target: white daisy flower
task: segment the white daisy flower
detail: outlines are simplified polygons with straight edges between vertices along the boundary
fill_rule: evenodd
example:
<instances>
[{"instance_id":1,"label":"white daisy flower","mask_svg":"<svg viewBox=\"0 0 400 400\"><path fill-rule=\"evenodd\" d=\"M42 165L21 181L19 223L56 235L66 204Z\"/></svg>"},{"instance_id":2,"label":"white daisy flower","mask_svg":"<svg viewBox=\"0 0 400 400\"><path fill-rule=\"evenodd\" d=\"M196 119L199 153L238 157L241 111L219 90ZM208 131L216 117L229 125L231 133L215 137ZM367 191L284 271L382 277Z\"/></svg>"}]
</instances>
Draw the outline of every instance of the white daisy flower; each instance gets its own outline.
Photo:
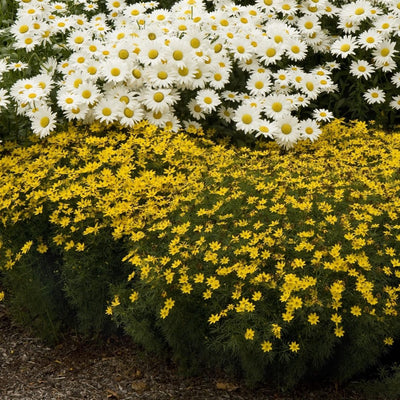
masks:
<instances>
[{"instance_id":1,"label":"white daisy flower","mask_svg":"<svg viewBox=\"0 0 400 400\"><path fill-rule=\"evenodd\" d=\"M361 48L368 49L372 49L376 48L379 43L383 40L383 36L375 29L370 29L368 30L363 32L359 34L357 39L357 43Z\"/></svg>"},{"instance_id":2,"label":"white daisy flower","mask_svg":"<svg viewBox=\"0 0 400 400\"><path fill-rule=\"evenodd\" d=\"M105 62L101 63L101 71L103 76L107 82L117 83L122 82L126 79L128 72L128 67L127 63L121 62L121 60L116 59L112 59Z\"/></svg>"},{"instance_id":3,"label":"white daisy flower","mask_svg":"<svg viewBox=\"0 0 400 400\"><path fill-rule=\"evenodd\" d=\"M281 13L286 16L294 16L297 11L297 4L296 0L278 0L275 5L275 9L276 11Z\"/></svg>"},{"instance_id":4,"label":"white daisy flower","mask_svg":"<svg viewBox=\"0 0 400 400\"><path fill-rule=\"evenodd\" d=\"M388 61L389 63L398 51L394 49L397 43L389 40L384 40L378 44L376 48L372 51L372 54L376 63L381 65Z\"/></svg>"},{"instance_id":5,"label":"white daisy flower","mask_svg":"<svg viewBox=\"0 0 400 400\"><path fill-rule=\"evenodd\" d=\"M291 110L291 105L286 95L281 94L271 94L266 96L264 105L263 106L263 111L268 118L278 119L289 114Z\"/></svg>"},{"instance_id":6,"label":"white daisy flower","mask_svg":"<svg viewBox=\"0 0 400 400\"><path fill-rule=\"evenodd\" d=\"M183 123L183 125L186 131L189 132L195 132L201 130L202 128L201 124L196 121L190 120L184 120Z\"/></svg>"},{"instance_id":7,"label":"white daisy flower","mask_svg":"<svg viewBox=\"0 0 400 400\"><path fill-rule=\"evenodd\" d=\"M78 95L68 90L64 87L62 87L57 93L57 105L63 110L69 110L79 105L79 99Z\"/></svg>"},{"instance_id":8,"label":"white daisy flower","mask_svg":"<svg viewBox=\"0 0 400 400\"><path fill-rule=\"evenodd\" d=\"M312 118L316 120L318 122L328 122L334 118L333 113L328 110L323 108L318 108L320 109L315 109L312 114Z\"/></svg>"},{"instance_id":9,"label":"white daisy flower","mask_svg":"<svg viewBox=\"0 0 400 400\"><path fill-rule=\"evenodd\" d=\"M347 19L353 22L359 23L367 19L371 16L370 14L372 7L369 1L363 0L358 0L353 3L345 4L347 5L342 6L341 10L339 14L340 18Z\"/></svg>"},{"instance_id":10,"label":"white daisy flower","mask_svg":"<svg viewBox=\"0 0 400 400\"><path fill-rule=\"evenodd\" d=\"M311 35L321 30L320 22L319 18L315 15L307 15L307 14L302 17L298 19L296 25L302 34L309 35Z\"/></svg>"},{"instance_id":11,"label":"white daisy flower","mask_svg":"<svg viewBox=\"0 0 400 400\"><path fill-rule=\"evenodd\" d=\"M177 132L181 129L182 129L182 125L179 119L171 112L170 117L166 119L166 121L164 125L164 129L168 131Z\"/></svg>"},{"instance_id":12,"label":"white daisy flower","mask_svg":"<svg viewBox=\"0 0 400 400\"><path fill-rule=\"evenodd\" d=\"M334 42L331 47L331 53L335 55L337 55L343 58L347 58L349 55L353 55L357 46L356 40L355 37L349 35L345 35Z\"/></svg>"},{"instance_id":13,"label":"white daisy flower","mask_svg":"<svg viewBox=\"0 0 400 400\"><path fill-rule=\"evenodd\" d=\"M236 122L236 128L243 131L247 133L255 132L257 129L257 125L260 118L260 115L257 108L253 107L249 104L244 103L236 109L232 118L233 121Z\"/></svg>"},{"instance_id":14,"label":"white daisy flower","mask_svg":"<svg viewBox=\"0 0 400 400\"><path fill-rule=\"evenodd\" d=\"M400 110L400 95L398 96L393 97L389 104L392 109L396 110Z\"/></svg>"},{"instance_id":15,"label":"white daisy flower","mask_svg":"<svg viewBox=\"0 0 400 400\"><path fill-rule=\"evenodd\" d=\"M123 126L127 126L131 127L143 119L144 115L144 111L139 102L135 100L131 100L125 107L122 107L119 121Z\"/></svg>"},{"instance_id":16,"label":"white daisy flower","mask_svg":"<svg viewBox=\"0 0 400 400\"><path fill-rule=\"evenodd\" d=\"M153 87L159 87L163 88L172 87L175 83L177 79L177 71L170 64L166 63L158 63L150 66L146 68L145 75L145 79L148 80Z\"/></svg>"},{"instance_id":17,"label":"white daisy flower","mask_svg":"<svg viewBox=\"0 0 400 400\"><path fill-rule=\"evenodd\" d=\"M16 71L20 71L28 68L28 64L21 61L19 61L15 63L11 63L8 65L8 69L11 70Z\"/></svg>"},{"instance_id":18,"label":"white daisy flower","mask_svg":"<svg viewBox=\"0 0 400 400\"><path fill-rule=\"evenodd\" d=\"M368 104L379 104L384 102L385 100L385 92L377 87L373 88L368 90L363 94L364 99L366 100Z\"/></svg>"},{"instance_id":19,"label":"white daisy flower","mask_svg":"<svg viewBox=\"0 0 400 400\"><path fill-rule=\"evenodd\" d=\"M56 125L56 116L49 107L40 107L36 112L31 113L30 117L32 125L32 131L41 138L47 136L55 129Z\"/></svg>"},{"instance_id":20,"label":"white daisy flower","mask_svg":"<svg viewBox=\"0 0 400 400\"><path fill-rule=\"evenodd\" d=\"M308 139L313 142L314 141L319 137L322 131L321 130L318 124L315 120L311 119L308 119L300 121L299 127L300 133L301 138L306 139Z\"/></svg>"},{"instance_id":21,"label":"white daisy flower","mask_svg":"<svg viewBox=\"0 0 400 400\"><path fill-rule=\"evenodd\" d=\"M78 82L82 79L78 78L75 83L71 88L73 91L78 97L79 102L87 105L91 105L95 104L100 97L101 93L95 83L87 82L82 81L81 83Z\"/></svg>"},{"instance_id":22,"label":"white daisy flower","mask_svg":"<svg viewBox=\"0 0 400 400\"><path fill-rule=\"evenodd\" d=\"M305 74L303 79L300 84L301 89L304 94L311 99L316 99L321 91L321 85L320 87L319 79L317 75L309 74Z\"/></svg>"},{"instance_id":23,"label":"white daisy flower","mask_svg":"<svg viewBox=\"0 0 400 400\"><path fill-rule=\"evenodd\" d=\"M232 121L232 118L235 112L235 111L232 107L220 106L218 109L218 116L223 120L228 123Z\"/></svg>"},{"instance_id":24,"label":"white daisy flower","mask_svg":"<svg viewBox=\"0 0 400 400\"><path fill-rule=\"evenodd\" d=\"M240 60L245 61L252 58L254 51L252 47L247 42L247 40L240 36L236 36L235 38L229 41L228 40L230 52L234 55L233 56L235 60Z\"/></svg>"},{"instance_id":25,"label":"white daisy flower","mask_svg":"<svg viewBox=\"0 0 400 400\"><path fill-rule=\"evenodd\" d=\"M352 62L350 66L349 72L358 79L362 78L367 79L371 78L371 77L375 70L374 66L368 63L367 61L363 60L358 60L356 61L352 61Z\"/></svg>"},{"instance_id":26,"label":"white daisy flower","mask_svg":"<svg viewBox=\"0 0 400 400\"><path fill-rule=\"evenodd\" d=\"M5 89L1 89L0 87L0 109L2 108L6 108L8 105L10 101L10 97Z\"/></svg>"},{"instance_id":27,"label":"white daisy flower","mask_svg":"<svg viewBox=\"0 0 400 400\"><path fill-rule=\"evenodd\" d=\"M148 120L150 124L152 124L158 127L162 127L165 126L166 122L171 119L172 112L170 109L166 109L166 110L162 112L160 111L150 111L145 114L144 119Z\"/></svg>"},{"instance_id":28,"label":"white daisy flower","mask_svg":"<svg viewBox=\"0 0 400 400\"><path fill-rule=\"evenodd\" d=\"M193 100L190 100L187 106L192 117L198 120L200 119L204 119L206 116L201 106L197 101L196 99L191 99Z\"/></svg>"},{"instance_id":29,"label":"white daisy flower","mask_svg":"<svg viewBox=\"0 0 400 400\"><path fill-rule=\"evenodd\" d=\"M176 70L177 76L176 80L177 82L177 87L180 89L193 89L193 81L194 77L199 75L198 69L199 67L199 63L191 58L186 56L183 67L175 64L174 62L173 66ZM205 81L204 84L205 86Z\"/></svg>"},{"instance_id":30,"label":"white daisy flower","mask_svg":"<svg viewBox=\"0 0 400 400\"><path fill-rule=\"evenodd\" d=\"M267 39L261 43L259 48L257 52L257 56L259 57L261 62L268 66L274 64L281 59L284 53L284 49L282 45L277 44L273 39Z\"/></svg>"},{"instance_id":31,"label":"white daisy flower","mask_svg":"<svg viewBox=\"0 0 400 400\"><path fill-rule=\"evenodd\" d=\"M218 90L219 89L223 89L230 79L230 70L226 69L219 68L209 73L208 82L210 86L214 89Z\"/></svg>"},{"instance_id":32,"label":"white daisy flower","mask_svg":"<svg viewBox=\"0 0 400 400\"><path fill-rule=\"evenodd\" d=\"M394 29L398 28L399 23L399 19L391 15L383 15L381 16L375 20L374 24L374 28L379 32L386 36L391 34L392 33Z\"/></svg>"},{"instance_id":33,"label":"white daisy flower","mask_svg":"<svg viewBox=\"0 0 400 400\"><path fill-rule=\"evenodd\" d=\"M255 137L263 136L263 137L272 139L277 131L279 129L278 128L275 122L264 119L258 119L255 124L257 133L256 133Z\"/></svg>"},{"instance_id":34,"label":"white daisy flower","mask_svg":"<svg viewBox=\"0 0 400 400\"><path fill-rule=\"evenodd\" d=\"M398 88L400 88L400 72L395 73L391 78L391 81L393 84L394 85Z\"/></svg>"},{"instance_id":35,"label":"white daisy flower","mask_svg":"<svg viewBox=\"0 0 400 400\"><path fill-rule=\"evenodd\" d=\"M388 59L380 63L376 59L374 63L377 68L382 70L385 73L394 71L398 66L395 60L393 59Z\"/></svg>"},{"instance_id":36,"label":"white daisy flower","mask_svg":"<svg viewBox=\"0 0 400 400\"><path fill-rule=\"evenodd\" d=\"M255 72L250 75L246 83L246 88L252 96L264 95L270 91L271 86L271 82L270 73L265 71L266 72Z\"/></svg>"},{"instance_id":37,"label":"white daisy flower","mask_svg":"<svg viewBox=\"0 0 400 400\"><path fill-rule=\"evenodd\" d=\"M241 100L240 94L239 93L234 91L230 91L226 90L221 93L221 98L226 101L235 102L240 102Z\"/></svg>"},{"instance_id":38,"label":"white daisy flower","mask_svg":"<svg viewBox=\"0 0 400 400\"><path fill-rule=\"evenodd\" d=\"M289 59L295 61L303 60L306 57L307 53L307 46L304 41L294 38L293 39L289 39L287 42L286 49L286 54Z\"/></svg>"},{"instance_id":39,"label":"white daisy flower","mask_svg":"<svg viewBox=\"0 0 400 400\"><path fill-rule=\"evenodd\" d=\"M120 113L122 108L121 103L114 99L108 96L103 98L97 103L93 109L95 118L101 123L109 124L116 121L120 117Z\"/></svg>"},{"instance_id":40,"label":"white daisy flower","mask_svg":"<svg viewBox=\"0 0 400 400\"><path fill-rule=\"evenodd\" d=\"M300 136L300 129L299 120L295 116L287 115L275 121L277 128L274 132L274 137L278 144L286 148L290 148L299 140Z\"/></svg>"},{"instance_id":41,"label":"white daisy flower","mask_svg":"<svg viewBox=\"0 0 400 400\"><path fill-rule=\"evenodd\" d=\"M202 89L204 90L199 90L196 96L196 101L200 106L204 113L208 114L216 110L217 106L222 103L216 91L209 89Z\"/></svg>"},{"instance_id":42,"label":"white daisy flower","mask_svg":"<svg viewBox=\"0 0 400 400\"><path fill-rule=\"evenodd\" d=\"M155 89L149 88L143 88L140 93L140 97L144 105L150 110L156 112L164 112L170 108L174 104L179 100L179 93L173 89L167 88L159 88Z\"/></svg>"}]
</instances>

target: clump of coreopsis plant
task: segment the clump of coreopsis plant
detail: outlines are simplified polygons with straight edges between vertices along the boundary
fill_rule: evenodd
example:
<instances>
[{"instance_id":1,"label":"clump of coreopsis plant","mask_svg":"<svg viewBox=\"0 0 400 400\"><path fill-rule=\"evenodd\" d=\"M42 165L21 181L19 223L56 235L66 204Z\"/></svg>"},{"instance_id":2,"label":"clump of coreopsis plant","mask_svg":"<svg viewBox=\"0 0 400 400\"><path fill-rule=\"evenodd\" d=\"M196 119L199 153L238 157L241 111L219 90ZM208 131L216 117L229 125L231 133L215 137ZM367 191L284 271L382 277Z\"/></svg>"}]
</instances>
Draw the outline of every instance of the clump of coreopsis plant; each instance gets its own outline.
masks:
<instances>
[{"instance_id":1,"label":"clump of coreopsis plant","mask_svg":"<svg viewBox=\"0 0 400 400\"><path fill-rule=\"evenodd\" d=\"M49 314L58 322L66 316L84 329L103 329L106 317L117 322L137 341L149 349L160 351L168 349L184 368L213 364L239 370L252 383L269 377L289 386L308 374L323 374L345 380L371 365L398 340L399 247L400 233L398 190L399 134L368 130L363 122L349 125L337 120L327 126L319 142L301 142L289 153L283 154L275 143L266 143L258 150L217 145L198 134L176 133L143 123L127 131L118 127L108 130L97 124L56 134L23 148L8 143L3 146L0 160L1 256L2 281L10 302L17 308L26 300L27 286L36 284L37 302L26 302L21 313L57 295L60 300ZM11 284L18 276L25 286ZM51 290L39 292L40 283Z\"/></svg>"},{"instance_id":2,"label":"clump of coreopsis plant","mask_svg":"<svg viewBox=\"0 0 400 400\"><path fill-rule=\"evenodd\" d=\"M400 12L396 1L359 0L352 2L317 0L258 0L252 5L238 5L230 1L216 1L211 9L202 0L182 0L172 5L170 9L157 7L157 2L132 3L124 0L90 1L25 0L8 6L13 14L13 24L6 18L0 22L0 40L4 44L0 60L0 109L5 128L12 132L25 121L37 135L46 136L65 121L100 122L106 124L116 122L128 127L144 119L160 127L167 126L175 131L183 127L210 125L274 139L281 145L288 148L302 138L316 139L320 133L319 122L329 121L334 113L339 117L364 118L380 120L383 112L389 122L395 123L395 111L399 109L398 33Z\"/></svg>"}]
</instances>

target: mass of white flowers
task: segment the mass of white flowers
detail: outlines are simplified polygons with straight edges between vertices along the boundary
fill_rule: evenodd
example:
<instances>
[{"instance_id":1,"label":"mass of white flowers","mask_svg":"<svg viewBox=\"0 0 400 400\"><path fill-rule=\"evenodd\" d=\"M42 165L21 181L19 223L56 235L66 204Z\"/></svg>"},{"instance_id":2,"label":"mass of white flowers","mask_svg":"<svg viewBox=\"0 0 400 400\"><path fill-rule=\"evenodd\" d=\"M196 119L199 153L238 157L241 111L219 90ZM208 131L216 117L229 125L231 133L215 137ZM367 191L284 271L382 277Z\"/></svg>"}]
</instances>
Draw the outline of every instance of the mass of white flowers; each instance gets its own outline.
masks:
<instances>
[{"instance_id":1,"label":"mass of white flowers","mask_svg":"<svg viewBox=\"0 0 400 400\"><path fill-rule=\"evenodd\" d=\"M320 0L256 0L252 6L240 6L231 1L215 1L213 11L208 11L203 0L183 0L175 3L170 10L157 8L158 2L133 3L123 0L18 0L18 11L13 25L7 28L12 37L12 46L20 57L17 61L9 55L0 57L0 113L13 112L30 119L33 132L42 138L52 132L60 119L107 123L117 122L125 126L131 126L144 119L155 125L176 131L182 128L198 127L212 115L246 133L272 138L288 149L300 139L316 140L321 132L318 123L334 117L329 111L318 108L318 96L339 90L332 74L342 60L351 60L348 73L359 80L372 80L377 70L398 76L397 50L400 33L400 1L359 0L352 2ZM369 104L387 101L394 109L398 107L398 79L393 86L397 91L386 97L383 90L371 84L371 89L362 94ZM303 62L310 52L325 61L307 69ZM333 34L324 27L325 20L335 21L337 33ZM300 111L311 106L308 118L299 119ZM29 63L40 58L40 68L31 68Z\"/></svg>"}]
</instances>

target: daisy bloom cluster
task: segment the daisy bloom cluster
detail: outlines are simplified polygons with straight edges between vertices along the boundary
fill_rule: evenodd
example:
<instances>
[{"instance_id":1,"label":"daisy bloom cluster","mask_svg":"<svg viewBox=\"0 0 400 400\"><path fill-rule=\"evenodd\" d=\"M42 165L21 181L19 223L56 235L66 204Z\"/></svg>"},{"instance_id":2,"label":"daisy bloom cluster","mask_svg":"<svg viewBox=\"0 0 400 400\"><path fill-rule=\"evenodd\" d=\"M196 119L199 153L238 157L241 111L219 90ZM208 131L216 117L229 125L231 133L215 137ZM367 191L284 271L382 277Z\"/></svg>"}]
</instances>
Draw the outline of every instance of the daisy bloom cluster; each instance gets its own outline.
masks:
<instances>
[{"instance_id":1,"label":"daisy bloom cluster","mask_svg":"<svg viewBox=\"0 0 400 400\"><path fill-rule=\"evenodd\" d=\"M13 38L12 46L28 60L40 52L46 55L36 68L21 61L6 57L0 61L0 73L7 85L0 94L0 112L5 110L11 100L18 114L29 117L34 132L42 137L54 130L59 120L110 123L118 122L124 126L130 126L142 120L177 131L182 128L199 127L215 113L222 122L246 133L275 139L280 145L289 148L300 139L316 140L320 133L319 122L329 121L333 116L329 110L317 108L319 95L337 91L333 71L352 58L348 71L358 79L370 79L376 70L393 73L392 80L396 90L400 86L396 60L400 12L396 1L358 0L341 6L335 1L258 0L252 6L240 6L231 1L217 1L209 12L202 0L183 0L174 4L170 10L159 8L157 2L130 3L124 0L78 0L62 2L51 0L25 0L20 2L15 21L9 30ZM371 87L363 94L368 104L378 104L386 101L386 94L378 87ZM399 96L391 96L390 106L400 109ZM313 55L321 53L322 65L315 65ZM29 67L29 72L22 79L20 73ZM339 21L330 34L335 18ZM10 85L12 72L17 78ZM332 22L324 27L325 20Z\"/></svg>"}]
</instances>

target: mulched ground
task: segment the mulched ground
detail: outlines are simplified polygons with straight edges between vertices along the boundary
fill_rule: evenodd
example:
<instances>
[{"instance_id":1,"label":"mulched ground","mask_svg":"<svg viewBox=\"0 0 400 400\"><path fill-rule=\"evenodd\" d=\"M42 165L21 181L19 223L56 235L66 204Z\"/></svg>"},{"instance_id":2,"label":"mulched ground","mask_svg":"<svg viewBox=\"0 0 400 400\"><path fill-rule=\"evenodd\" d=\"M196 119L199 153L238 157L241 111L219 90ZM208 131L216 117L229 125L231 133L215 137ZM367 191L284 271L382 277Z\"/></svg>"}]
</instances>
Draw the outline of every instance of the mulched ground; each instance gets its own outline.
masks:
<instances>
[{"instance_id":1,"label":"mulched ground","mask_svg":"<svg viewBox=\"0 0 400 400\"><path fill-rule=\"evenodd\" d=\"M192 378L183 378L177 371L176 367L145 354L126 337L112 338L101 344L73 337L53 348L47 346L39 339L33 337L25 330L12 323L3 305L0 305L0 399L51 400L65 399L72 400L128 400L133 399L174 400L182 399L193 400L220 400L224 399L241 400L363 400L362 396L347 389L326 388L322 389L301 389L291 393L276 392L270 388L260 388L256 390L250 390L241 383L233 381L223 376L208 375Z\"/></svg>"}]
</instances>

